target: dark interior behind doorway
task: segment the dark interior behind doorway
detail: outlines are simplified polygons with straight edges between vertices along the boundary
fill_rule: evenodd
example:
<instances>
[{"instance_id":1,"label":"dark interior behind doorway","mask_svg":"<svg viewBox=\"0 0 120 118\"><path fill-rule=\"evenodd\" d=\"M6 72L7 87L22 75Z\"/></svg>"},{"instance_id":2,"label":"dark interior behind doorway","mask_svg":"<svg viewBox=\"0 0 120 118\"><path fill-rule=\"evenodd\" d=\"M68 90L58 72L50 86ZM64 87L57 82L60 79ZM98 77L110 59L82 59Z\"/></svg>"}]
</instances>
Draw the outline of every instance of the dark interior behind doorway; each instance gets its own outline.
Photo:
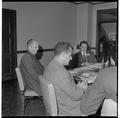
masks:
<instances>
[{"instance_id":1,"label":"dark interior behind doorway","mask_svg":"<svg viewBox=\"0 0 120 118\"><path fill-rule=\"evenodd\" d=\"M2 81L4 81L12 79L15 77L15 72L14 68L16 67L17 63L17 51L16 36L16 10L4 9L2 9Z\"/></svg>"},{"instance_id":2,"label":"dark interior behind doorway","mask_svg":"<svg viewBox=\"0 0 120 118\"><path fill-rule=\"evenodd\" d=\"M99 58L99 62L100 61L104 58L105 63L111 56L113 58L116 64L117 64L118 46L118 32L117 28L118 29L117 25L118 23L117 19L118 15L117 13L117 9L106 9L102 10L98 10L97 13L97 38L96 43L97 51L96 49L97 53L97 57Z\"/></svg>"}]
</instances>

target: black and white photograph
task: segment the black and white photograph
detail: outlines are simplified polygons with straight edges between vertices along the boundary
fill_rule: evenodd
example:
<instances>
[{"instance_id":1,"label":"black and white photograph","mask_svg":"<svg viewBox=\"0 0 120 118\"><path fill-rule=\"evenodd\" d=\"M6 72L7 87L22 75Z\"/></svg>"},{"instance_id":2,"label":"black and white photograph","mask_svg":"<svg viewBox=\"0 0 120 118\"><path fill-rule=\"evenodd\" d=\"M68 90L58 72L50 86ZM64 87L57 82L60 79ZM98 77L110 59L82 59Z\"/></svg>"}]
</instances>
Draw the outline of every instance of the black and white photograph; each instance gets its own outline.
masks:
<instances>
[{"instance_id":1,"label":"black and white photograph","mask_svg":"<svg viewBox=\"0 0 120 118\"><path fill-rule=\"evenodd\" d=\"M7 1L3 0L2 3L1 27L2 32L1 51L1 97L1 117L32 116L78 116L83 117L92 116L109 116L118 117L118 30L118 0L110 1L39 1Z\"/></svg>"}]
</instances>

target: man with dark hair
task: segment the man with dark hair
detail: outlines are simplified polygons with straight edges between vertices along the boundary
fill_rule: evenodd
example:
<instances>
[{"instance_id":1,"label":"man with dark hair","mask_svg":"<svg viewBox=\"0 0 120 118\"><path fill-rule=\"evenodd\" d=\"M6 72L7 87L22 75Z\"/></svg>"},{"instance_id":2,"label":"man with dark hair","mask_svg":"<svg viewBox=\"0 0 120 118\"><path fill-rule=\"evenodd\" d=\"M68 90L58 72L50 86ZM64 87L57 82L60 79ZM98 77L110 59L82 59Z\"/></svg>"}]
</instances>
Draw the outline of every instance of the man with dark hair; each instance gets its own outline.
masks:
<instances>
[{"instance_id":1,"label":"man with dark hair","mask_svg":"<svg viewBox=\"0 0 120 118\"><path fill-rule=\"evenodd\" d=\"M93 63L91 64L96 63L97 63L97 61L93 52L89 50L89 47L87 41L81 41L80 44L80 51L78 53L78 66L83 66L90 63L90 64Z\"/></svg>"},{"instance_id":2,"label":"man with dark hair","mask_svg":"<svg viewBox=\"0 0 120 118\"><path fill-rule=\"evenodd\" d=\"M37 59L35 56L36 53L37 55L38 47L39 45L37 40L33 39L31 39L27 41L27 50L28 50L22 57L20 64L20 68L23 78L25 85L25 89L29 90L33 90L34 91L41 96L40 84L38 76L43 74L44 68L41 64Z\"/></svg>"},{"instance_id":3,"label":"man with dark hair","mask_svg":"<svg viewBox=\"0 0 120 118\"><path fill-rule=\"evenodd\" d=\"M78 116L82 115L81 111L80 110L80 99L83 94L87 88L88 87L86 82L79 83L77 86L74 81L74 80L70 74L66 69L64 66L69 64L69 61L73 58L71 57L72 53L72 47L70 43L66 42L61 42L57 43L54 49L54 57L48 65L45 70L43 75L45 78L46 79L52 83L54 87L57 99L59 115L64 116Z\"/></svg>"},{"instance_id":4,"label":"man with dark hair","mask_svg":"<svg viewBox=\"0 0 120 118\"><path fill-rule=\"evenodd\" d=\"M80 45L77 45L74 50L73 52L72 59L70 62L69 66L66 67L69 69L71 69L79 67L86 65L97 63L97 60L94 54L90 49L88 44L87 41L82 41L81 40Z\"/></svg>"}]
</instances>

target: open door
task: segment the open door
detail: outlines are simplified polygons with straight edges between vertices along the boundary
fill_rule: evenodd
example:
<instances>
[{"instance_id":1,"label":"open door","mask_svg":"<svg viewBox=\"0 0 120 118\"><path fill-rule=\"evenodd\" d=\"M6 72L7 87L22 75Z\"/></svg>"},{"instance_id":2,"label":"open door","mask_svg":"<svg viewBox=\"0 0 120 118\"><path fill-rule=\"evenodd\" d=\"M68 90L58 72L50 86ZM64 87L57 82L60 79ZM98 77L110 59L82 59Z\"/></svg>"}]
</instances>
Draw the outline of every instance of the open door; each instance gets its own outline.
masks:
<instances>
[{"instance_id":1,"label":"open door","mask_svg":"<svg viewBox=\"0 0 120 118\"><path fill-rule=\"evenodd\" d=\"M98 56L100 63L104 57L104 60L105 62L110 59L111 56L117 64L117 52L118 54L117 48L118 50L117 46L118 48L117 39L118 41L117 37L118 33L117 32L117 23L118 25L117 18L117 9L107 9L103 10L98 10L97 13L97 39L96 43L97 51L97 58Z\"/></svg>"},{"instance_id":2,"label":"open door","mask_svg":"<svg viewBox=\"0 0 120 118\"><path fill-rule=\"evenodd\" d=\"M17 56L16 41L16 12L15 10L3 9L2 10L2 81L13 79L14 79L15 75L15 71L14 69L17 65Z\"/></svg>"}]
</instances>

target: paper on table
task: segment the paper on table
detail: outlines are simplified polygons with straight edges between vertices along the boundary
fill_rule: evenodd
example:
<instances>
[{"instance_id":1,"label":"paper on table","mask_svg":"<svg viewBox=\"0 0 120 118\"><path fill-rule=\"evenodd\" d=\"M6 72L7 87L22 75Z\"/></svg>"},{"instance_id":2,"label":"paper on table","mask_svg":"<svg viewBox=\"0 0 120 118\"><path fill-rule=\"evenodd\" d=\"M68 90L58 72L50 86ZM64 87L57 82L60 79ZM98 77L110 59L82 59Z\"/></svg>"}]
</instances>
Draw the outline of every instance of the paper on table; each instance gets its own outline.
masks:
<instances>
[{"instance_id":1,"label":"paper on table","mask_svg":"<svg viewBox=\"0 0 120 118\"><path fill-rule=\"evenodd\" d=\"M76 68L72 71L77 72L78 72L82 71L90 69L88 70L93 70L85 66L84 67L80 67Z\"/></svg>"},{"instance_id":2,"label":"paper on table","mask_svg":"<svg viewBox=\"0 0 120 118\"><path fill-rule=\"evenodd\" d=\"M110 61L112 65L115 65L115 62L113 58L111 56Z\"/></svg>"},{"instance_id":3,"label":"paper on table","mask_svg":"<svg viewBox=\"0 0 120 118\"><path fill-rule=\"evenodd\" d=\"M89 73L84 73L79 77L83 80L89 81L87 82L89 83L93 83L95 80L97 76L97 74L93 72L87 72Z\"/></svg>"},{"instance_id":4,"label":"paper on table","mask_svg":"<svg viewBox=\"0 0 120 118\"><path fill-rule=\"evenodd\" d=\"M69 73L73 76L79 75L77 74L79 73L73 70L69 70Z\"/></svg>"},{"instance_id":5,"label":"paper on table","mask_svg":"<svg viewBox=\"0 0 120 118\"><path fill-rule=\"evenodd\" d=\"M99 69L103 67L103 64L99 63L94 63L96 64L92 64L85 67L87 68L92 69Z\"/></svg>"}]
</instances>

